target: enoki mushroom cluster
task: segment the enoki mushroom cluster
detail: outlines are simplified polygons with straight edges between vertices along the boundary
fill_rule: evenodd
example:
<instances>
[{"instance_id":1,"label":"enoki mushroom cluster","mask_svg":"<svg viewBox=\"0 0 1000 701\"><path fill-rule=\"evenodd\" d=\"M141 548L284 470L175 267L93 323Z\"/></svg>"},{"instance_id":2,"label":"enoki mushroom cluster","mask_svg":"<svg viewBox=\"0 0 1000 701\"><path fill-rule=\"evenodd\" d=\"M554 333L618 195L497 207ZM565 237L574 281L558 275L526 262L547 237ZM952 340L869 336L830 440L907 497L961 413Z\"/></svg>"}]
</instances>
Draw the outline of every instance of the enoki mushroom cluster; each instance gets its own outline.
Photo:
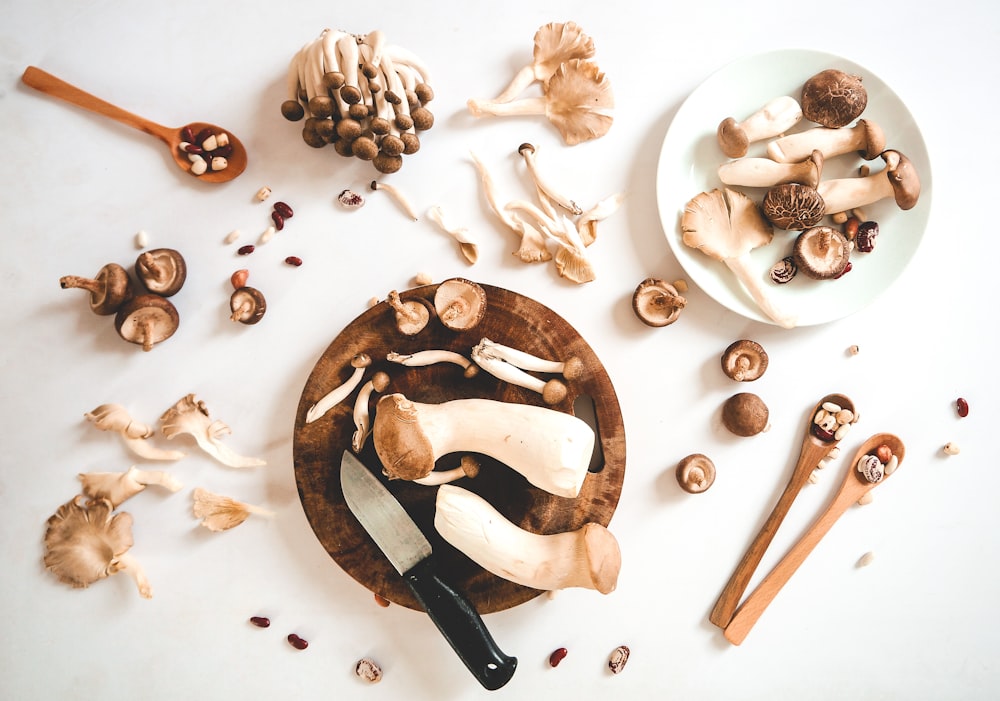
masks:
<instances>
[{"instance_id":1,"label":"enoki mushroom cluster","mask_svg":"<svg viewBox=\"0 0 1000 701\"><path fill-rule=\"evenodd\" d=\"M303 141L317 149L331 144L339 155L370 161L380 173L393 173L400 169L404 155L416 153L420 147L418 132L430 129L435 119L426 105L433 97L427 68L419 58L403 48L386 44L384 33L376 30L362 36L326 28L318 38L302 47L291 61L287 77L288 96L281 106L282 115L291 122L305 119L302 130Z\"/></svg>"}]
</instances>

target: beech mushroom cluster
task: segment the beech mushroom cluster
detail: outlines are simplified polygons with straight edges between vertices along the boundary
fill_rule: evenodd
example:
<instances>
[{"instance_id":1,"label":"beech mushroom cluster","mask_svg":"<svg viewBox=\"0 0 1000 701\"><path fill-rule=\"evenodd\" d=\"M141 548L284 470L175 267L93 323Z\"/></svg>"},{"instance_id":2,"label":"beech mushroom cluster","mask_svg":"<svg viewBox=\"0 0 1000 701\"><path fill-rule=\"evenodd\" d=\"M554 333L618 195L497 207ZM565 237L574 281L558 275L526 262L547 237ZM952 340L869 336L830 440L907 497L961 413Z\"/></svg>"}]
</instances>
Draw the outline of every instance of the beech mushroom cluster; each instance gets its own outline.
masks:
<instances>
[{"instance_id":1,"label":"beech mushroom cluster","mask_svg":"<svg viewBox=\"0 0 1000 701\"><path fill-rule=\"evenodd\" d=\"M173 335L179 326L179 315L175 306L168 298L177 293L186 282L187 270L185 259L178 251L170 248L158 248L142 252L133 264L134 279L127 269L116 263L109 263L103 266L93 278L70 275L59 278L62 289L81 289L89 292L89 308L96 314L106 316L114 315L113 323L117 333L123 340L140 345L145 352Z\"/></svg>"},{"instance_id":2,"label":"beech mushroom cluster","mask_svg":"<svg viewBox=\"0 0 1000 701\"><path fill-rule=\"evenodd\" d=\"M609 79L591 59L595 52L593 40L574 22L545 24L535 32L532 62L519 70L509 85L493 100L470 98L466 106L474 117L543 115L558 129L566 145L573 145L603 136L610 128L613 121L614 96ZM541 84L542 96L518 97L533 83Z\"/></svg>"},{"instance_id":3,"label":"beech mushroom cluster","mask_svg":"<svg viewBox=\"0 0 1000 701\"><path fill-rule=\"evenodd\" d=\"M412 52L387 42L384 33L379 30L360 35L326 28L318 38L304 45L293 57L287 73L287 96L281 107L282 115L291 122L303 120L302 137L309 146L320 148L332 144L338 155L370 161L380 173L393 173L401 168L404 155L416 153L420 147L419 133L433 127L434 117L426 105L434 96L427 66Z\"/></svg>"}]
</instances>

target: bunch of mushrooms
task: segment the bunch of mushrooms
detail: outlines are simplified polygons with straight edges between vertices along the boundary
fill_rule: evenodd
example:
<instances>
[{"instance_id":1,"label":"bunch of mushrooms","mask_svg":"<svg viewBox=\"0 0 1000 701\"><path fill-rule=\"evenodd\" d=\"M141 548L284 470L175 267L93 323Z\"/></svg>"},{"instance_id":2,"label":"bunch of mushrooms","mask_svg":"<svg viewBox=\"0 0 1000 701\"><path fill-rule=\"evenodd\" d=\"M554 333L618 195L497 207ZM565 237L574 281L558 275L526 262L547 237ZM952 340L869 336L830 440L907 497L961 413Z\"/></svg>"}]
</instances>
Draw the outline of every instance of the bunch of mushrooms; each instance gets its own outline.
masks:
<instances>
[{"instance_id":1,"label":"bunch of mushrooms","mask_svg":"<svg viewBox=\"0 0 1000 701\"><path fill-rule=\"evenodd\" d=\"M612 127L614 99L610 81L595 63L589 60L595 53L593 40L574 22L545 24L535 32L532 62L518 71L511 83L494 100L468 99L467 108L474 117L490 116L543 115L556 127L567 145L574 145L603 136ZM543 96L518 97L532 83L540 83Z\"/></svg>"},{"instance_id":2,"label":"bunch of mushrooms","mask_svg":"<svg viewBox=\"0 0 1000 701\"><path fill-rule=\"evenodd\" d=\"M426 106L434 95L427 66L412 52L389 43L380 29L361 35L326 28L318 38L304 45L293 57L287 73L287 96L281 107L282 115L290 121L303 121L302 138L310 146L318 148L331 144L338 155L370 161L380 173L393 173L401 168L404 155L416 153L420 147L419 132L429 130L434 124L433 114Z\"/></svg>"}]
</instances>

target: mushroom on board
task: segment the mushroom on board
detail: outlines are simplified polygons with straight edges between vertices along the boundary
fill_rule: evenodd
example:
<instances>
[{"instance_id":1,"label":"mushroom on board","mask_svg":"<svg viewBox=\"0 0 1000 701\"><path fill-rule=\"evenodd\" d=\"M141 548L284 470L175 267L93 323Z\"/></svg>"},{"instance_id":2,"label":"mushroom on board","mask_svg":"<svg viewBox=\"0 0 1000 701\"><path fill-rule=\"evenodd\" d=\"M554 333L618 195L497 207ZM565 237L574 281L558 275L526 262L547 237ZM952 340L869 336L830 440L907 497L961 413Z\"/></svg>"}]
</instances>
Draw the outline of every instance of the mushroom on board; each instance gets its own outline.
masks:
<instances>
[{"instance_id":1,"label":"mushroom on board","mask_svg":"<svg viewBox=\"0 0 1000 701\"><path fill-rule=\"evenodd\" d=\"M472 329L480 323L485 316L487 307L487 296L485 290L479 284L463 278L452 278L441 282L435 292L433 301L437 315L445 327L455 331L464 331Z\"/></svg>"},{"instance_id":2,"label":"mushroom on board","mask_svg":"<svg viewBox=\"0 0 1000 701\"><path fill-rule=\"evenodd\" d=\"M560 65L550 78L543 97L526 97L503 103L472 99L468 101L468 109L475 117L490 116L544 115L559 131L567 145L573 145L602 136L609 130L613 121L614 98L610 82L596 64L582 59L574 59Z\"/></svg>"},{"instance_id":3,"label":"mushroom on board","mask_svg":"<svg viewBox=\"0 0 1000 701\"><path fill-rule=\"evenodd\" d=\"M515 75L512 81L493 101L502 103L512 101L534 82L546 83L562 63L574 59L587 59L593 57L595 50L594 41L574 22L570 21L565 23L549 23L539 28L534 35L533 62L521 68Z\"/></svg>"},{"instance_id":4,"label":"mushroom on board","mask_svg":"<svg viewBox=\"0 0 1000 701\"><path fill-rule=\"evenodd\" d=\"M181 288L186 280L187 270L185 259L177 250L168 248L159 248L143 252L138 257L135 263L135 271L138 278L149 292L168 297L177 293Z\"/></svg>"},{"instance_id":5,"label":"mushroom on board","mask_svg":"<svg viewBox=\"0 0 1000 701\"><path fill-rule=\"evenodd\" d=\"M792 96L781 96L773 99L742 121L738 122L732 117L725 118L717 127L717 140L723 153L730 158L740 158L745 156L751 143L781 134L799 122L804 114L798 102Z\"/></svg>"},{"instance_id":6,"label":"mushroom on board","mask_svg":"<svg viewBox=\"0 0 1000 701\"><path fill-rule=\"evenodd\" d=\"M767 145L767 156L777 162L788 163L799 162L809 157L814 150L820 151L826 159L854 152L866 160L872 160L880 155L886 146L886 140L883 130L875 121L868 119L859 119L854 126L836 128L818 127L780 137Z\"/></svg>"},{"instance_id":7,"label":"mushroom on board","mask_svg":"<svg viewBox=\"0 0 1000 701\"><path fill-rule=\"evenodd\" d=\"M849 211L891 197L900 209L907 210L915 206L919 198L921 186L919 176L915 167L907 157L895 150L886 150L881 155L886 167L879 171L863 177L833 179L822 181L816 188L826 203L826 210L832 213Z\"/></svg>"},{"instance_id":8,"label":"mushroom on board","mask_svg":"<svg viewBox=\"0 0 1000 701\"><path fill-rule=\"evenodd\" d=\"M115 329L125 341L141 345L144 351L149 351L157 344L171 337L179 327L179 315L173 304L167 298L154 294L141 294L126 302L119 310L115 319Z\"/></svg>"},{"instance_id":9,"label":"mushroom on board","mask_svg":"<svg viewBox=\"0 0 1000 701\"><path fill-rule=\"evenodd\" d=\"M77 276L64 276L60 278L60 286L64 289L84 289L90 293L89 301L90 309L95 313L101 315L108 315L115 314L123 304L134 296L134 286L126 270L121 265L110 263L102 267L93 279Z\"/></svg>"},{"instance_id":10,"label":"mushroom on board","mask_svg":"<svg viewBox=\"0 0 1000 701\"><path fill-rule=\"evenodd\" d=\"M810 278L821 280L835 278L844 272L848 264L851 251L851 244L841 232L829 226L814 226L800 233L795 242L792 255L799 270Z\"/></svg>"},{"instance_id":11,"label":"mushroom on board","mask_svg":"<svg viewBox=\"0 0 1000 701\"><path fill-rule=\"evenodd\" d=\"M395 289L388 293L386 301L394 312L397 328L402 334L409 336L416 335L426 327L430 319L433 308L431 304L422 298L418 297L403 300Z\"/></svg>"},{"instance_id":12,"label":"mushroom on board","mask_svg":"<svg viewBox=\"0 0 1000 701\"><path fill-rule=\"evenodd\" d=\"M860 77L837 69L827 69L816 74L808 79L803 86L800 101L804 117L825 127L836 128L848 125L863 112L867 105L867 92Z\"/></svg>"},{"instance_id":13,"label":"mushroom on board","mask_svg":"<svg viewBox=\"0 0 1000 701\"><path fill-rule=\"evenodd\" d=\"M636 288L632 297L632 310L641 322L652 327L664 327L675 322L686 305L686 298L680 295L675 287L661 279L651 277L642 281Z\"/></svg>"}]
</instances>

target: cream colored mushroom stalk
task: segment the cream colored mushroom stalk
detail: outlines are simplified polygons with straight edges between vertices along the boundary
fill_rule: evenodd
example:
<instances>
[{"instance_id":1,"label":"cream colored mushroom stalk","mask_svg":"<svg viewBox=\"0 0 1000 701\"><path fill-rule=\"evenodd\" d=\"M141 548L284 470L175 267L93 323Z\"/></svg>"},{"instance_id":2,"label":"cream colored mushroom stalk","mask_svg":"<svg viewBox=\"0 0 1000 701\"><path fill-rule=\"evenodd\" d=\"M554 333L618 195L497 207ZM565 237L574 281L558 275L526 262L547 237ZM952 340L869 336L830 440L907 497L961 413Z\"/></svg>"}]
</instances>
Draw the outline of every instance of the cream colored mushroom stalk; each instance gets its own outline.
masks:
<instances>
[{"instance_id":1,"label":"cream colored mushroom stalk","mask_svg":"<svg viewBox=\"0 0 1000 701\"><path fill-rule=\"evenodd\" d=\"M587 523L578 530L543 536L521 528L507 519L487 501L474 493L454 485L440 486L437 496L434 526L444 539L489 572L526 587L550 591L574 587L590 588L607 595L616 588L621 562L621 554L617 540L605 527L597 523Z\"/></svg>"},{"instance_id":2,"label":"cream colored mushroom stalk","mask_svg":"<svg viewBox=\"0 0 1000 701\"><path fill-rule=\"evenodd\" d=\"M383 397L377 403L373 434L373 442L386 474L392 479L418 480L431 473L438 458L455 452L484 454L520 473L533 485L558 496L573 497L578 495L588 471L595 439L594 432L586 422L570 414L539 406L477 398L453 400L438 404L418 403L397 392Z\"/></svg>"},{"instance_id":3,"label":"cream colored mushroom stalk","mask_svg":"<svg viewBox=\"0 0 1000 701\"><path fill-rule=\"evenodd\" d=\"M177 402L160 417L162 434L170 439L182 434L189 434L194 438L200 448L220 462L228 466L238 468L260 466L267 464L264 460L245 456L238 454L222 441L222 437L231 433L230 427L222 421L211 419L206 405L203 401L195 400L195 394L188 394Z\"/></svg>"},{"instance_id":4,"label":"cream colored mushroom stalk","mask_svg":"<svg viewBox=\"0 0 1000 701\"><path fill-rule=\"evenodd\" d=\"M92 472L79 474L83 493L90 498L99 499L107 499L115 509L127 499L142 491L149 485L157 485L172 492L178 492L183 486L177 478L164 471L152 470L141 470L133 466L127 472Z\"/></svg>"},{"instance_id":5,"label":"cream colored mushroom stalk","mask_svg":"<svg viewBox=\"0 0 1000 701\"><path fill-rule=\"evenodd\" d=\"M577 358L571 358L565 362L552 361L536 357L528 353L494 342L484 337L472 350L471 357L476 364L498 379L537 392L546 404L557 404L565 399L567 395L566 385L556 377L546 380L530 375L529 370L544 373L558 373L569 379L575 379L581 376L583 371L582 362Z\"/></svg>"},{"instance_id":6,"label":"cream colored mushroom stalk","mask_svg":"<svg viewBox=\"0 0 1000 701\"><path fill-rule=\"evenodd\" d=\"M87 420L93 423L95 427L101 430L115 432L121 435L127 447L137 455L146 459L171 461L178 460L184 457L185 453L180 451L163 449L156 446L149 440L156 432L153 426L133 420L124 406L114 403L109 403L100 405L84 415Z\"/></svg>"},{"instance_id":7,"label":"cream colored mushroom stalk","mask_svg":"<svg viewBox=\"0 0 1000 701\"><path fill-rule=\"evenodd\" d=\"M372 362L370 356L364 353L359 353L352 357L350 364L353 370L350 376L342 383L337 386L321 398L308 409L305 420L307 424L316 421L349 396L360 384L366 368L370 366Z\"/></svg>"}]
</instances>

